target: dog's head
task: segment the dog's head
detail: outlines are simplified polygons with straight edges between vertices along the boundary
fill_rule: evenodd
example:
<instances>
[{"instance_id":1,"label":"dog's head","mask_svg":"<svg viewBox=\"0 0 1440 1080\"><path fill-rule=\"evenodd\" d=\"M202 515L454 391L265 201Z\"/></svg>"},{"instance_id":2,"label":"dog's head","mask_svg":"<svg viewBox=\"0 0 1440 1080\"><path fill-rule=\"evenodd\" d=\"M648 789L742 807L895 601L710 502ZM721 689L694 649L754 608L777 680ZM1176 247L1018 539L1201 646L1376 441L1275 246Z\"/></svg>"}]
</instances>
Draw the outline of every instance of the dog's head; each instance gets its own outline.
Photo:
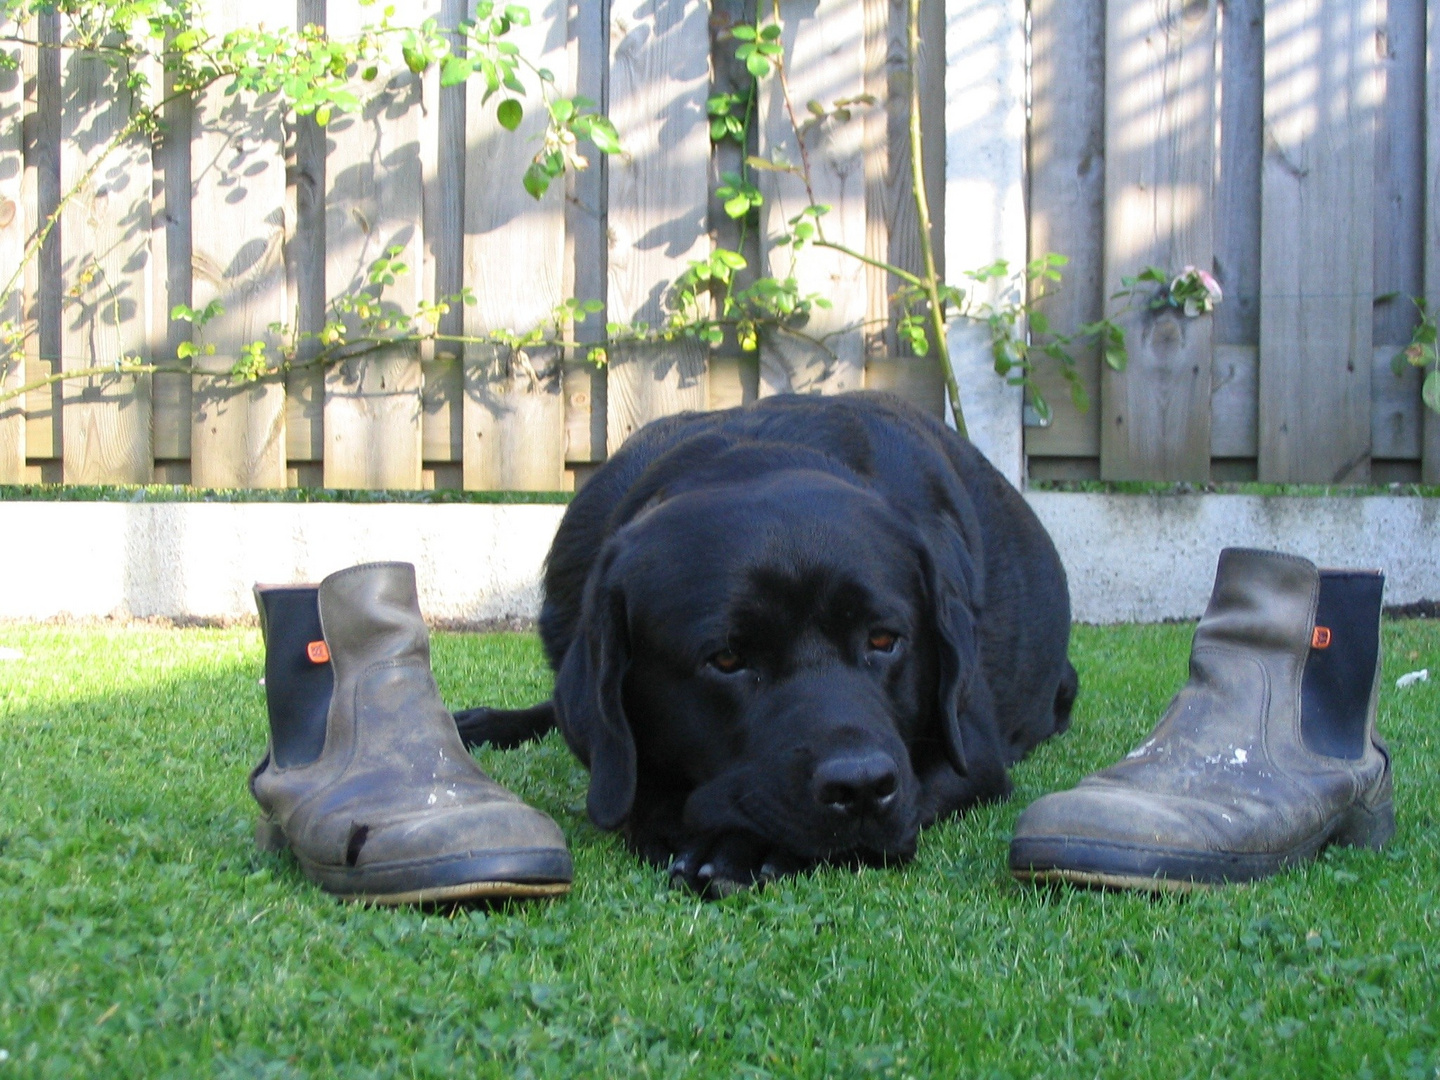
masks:
<instances>
[{"instance_id":1,"label":"dog's head","mask_svg":"<svg viewBox=\"0 0 1440 1080\"><path fill-rule=\"evenodd\" d=\"M623 825L640 784L682 795L686 829L703 832L749 831L804 858L905 858L912 854L921 819L918 773L945 757L963 775L968 767L961 718L977 661L970 558L956 536L910 520L853 474L818 455L789 451L781 462L761 447L737 451L716 447L719 454L672 486L641 487L594 563L587 585L580 631L560 668L554 697L568 735L591 767L588 811L601 828Z\"/></svg>"}]
</instances>

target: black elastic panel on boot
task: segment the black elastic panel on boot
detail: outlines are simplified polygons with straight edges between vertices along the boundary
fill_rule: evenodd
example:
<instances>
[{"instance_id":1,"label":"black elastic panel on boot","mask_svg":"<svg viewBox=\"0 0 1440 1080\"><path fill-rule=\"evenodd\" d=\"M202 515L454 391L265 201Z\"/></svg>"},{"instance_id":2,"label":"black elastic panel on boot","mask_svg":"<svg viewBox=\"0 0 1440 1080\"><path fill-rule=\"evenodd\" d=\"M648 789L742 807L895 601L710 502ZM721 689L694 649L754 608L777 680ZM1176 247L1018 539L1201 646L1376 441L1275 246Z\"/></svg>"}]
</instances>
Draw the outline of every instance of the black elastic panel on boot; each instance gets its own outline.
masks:
<instances>
[{"instance_id":1,"label":"black elastic panel on boot","mask_svg":"<svg viewBox=\"0 0 1440 1080\"><path fill-rule=\"evenodd\" d=\"M1365 750L1367 712L1375 677L1379 640L1379 624L1384 578L1380 573L1321 571L1315 626L1330 630L1330 644L1324 648L1311 648L1302 677L1301 733L1305 744L1312 752L1340 758L1359 759Z\"/></svg>"},{"instance_id":2,"label":"black elastic panel on boot","mask_svg":"<svg viewBox=\"0 0 1440 1080\"><path fill-rule=\"evenodd\" d=\"M329 705L333 691L334 677L331 662L315 663L307 655L308 644L323 640L318 607L318 587L265 589L257 595L263 608L263 628L266 651L266 691L271 729L272 753L275 765L280 768L307 764L317 759L323 749Z\"/></svg>"}]
</instances>

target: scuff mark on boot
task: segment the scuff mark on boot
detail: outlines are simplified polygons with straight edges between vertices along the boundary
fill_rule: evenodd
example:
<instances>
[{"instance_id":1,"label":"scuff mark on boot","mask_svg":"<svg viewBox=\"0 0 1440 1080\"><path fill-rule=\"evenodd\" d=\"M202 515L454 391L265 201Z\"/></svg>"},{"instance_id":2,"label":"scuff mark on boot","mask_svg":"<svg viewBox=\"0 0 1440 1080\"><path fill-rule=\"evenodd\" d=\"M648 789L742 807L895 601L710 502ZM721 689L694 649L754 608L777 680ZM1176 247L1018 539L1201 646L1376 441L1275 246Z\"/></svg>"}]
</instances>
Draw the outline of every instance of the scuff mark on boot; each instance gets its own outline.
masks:
<instances>
[{"instance_id":1,"label":"scuff mark on boot","mask_svg":"<svg viewBox=\"0 0 1440 1080\"><path fill-rule=\"evenodd\" d=\"M354 868L357 864L360 853L368 838L369 830L369 825L355 823L352 828L347 844L345 856L346 866Z\"/></svg>"}]
</instances>

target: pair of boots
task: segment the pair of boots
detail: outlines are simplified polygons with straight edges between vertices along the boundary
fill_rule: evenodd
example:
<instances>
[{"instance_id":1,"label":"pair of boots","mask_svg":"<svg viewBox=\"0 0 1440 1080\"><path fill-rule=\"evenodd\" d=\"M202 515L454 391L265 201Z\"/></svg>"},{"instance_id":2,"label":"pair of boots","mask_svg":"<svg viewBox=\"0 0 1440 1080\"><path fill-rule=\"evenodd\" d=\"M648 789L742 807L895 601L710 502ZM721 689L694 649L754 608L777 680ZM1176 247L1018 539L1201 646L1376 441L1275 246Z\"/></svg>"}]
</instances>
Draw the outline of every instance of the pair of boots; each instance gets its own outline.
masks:
<instances>
[{"instance_id":1,"label":"pair of boots","mask_svg":"<svg viewBox=\"0 0 1440 1080\"><path fill-rule=\"evenodd\" d=\"M539 897L565 893L572 879L572 861L558 825L491 780L472 759L440 697L431 672L428 631L420 615L413 567L406 562L359 565L333 574L317 585L255 587L266 651L265 680L271 735L268 753L250 776L250 788L261 809L256 839L263 850L292 849L305 875L331 893L376 904L424 903L490 897Z\"/></svg>"},{"instance_id":2,"label":"pair of boots","mask_svg":"<svg viewBox=\"0 0 1440 1080\"><path fill-rule=\"evenodd\" d=\"M1379 572L1319 570L1306 559L1265 551L1226 549L1221 555L1212 597L1193 639L1189 680L1148 738L1122 761L1085 778L1075 789L1043 796L1020 816L1010 850L1010 870L1019 879L1165 891L1205 884L1259 879L1313 856L1329 844L1380 848L1395 829L1390 758L1374 727L1380 670L1379 626L1384 578Z\"/></svg>"}]
</instances>

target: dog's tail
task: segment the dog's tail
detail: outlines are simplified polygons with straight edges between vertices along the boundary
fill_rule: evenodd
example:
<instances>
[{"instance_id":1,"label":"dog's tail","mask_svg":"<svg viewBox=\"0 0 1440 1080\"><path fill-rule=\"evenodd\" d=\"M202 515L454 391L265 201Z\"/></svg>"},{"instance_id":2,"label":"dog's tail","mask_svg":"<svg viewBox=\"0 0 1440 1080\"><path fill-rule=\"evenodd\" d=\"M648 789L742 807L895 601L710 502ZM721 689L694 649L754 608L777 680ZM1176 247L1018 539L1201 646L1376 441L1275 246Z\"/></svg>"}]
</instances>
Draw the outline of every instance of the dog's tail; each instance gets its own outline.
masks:
<instances>
[{"instance_id":1,"label":"dog's tail","mask_svg":"<svg viewBox=\"0 0 1440 1080\"><path fill-rule=\"evenodd\" d=\"M1055 698L1054 707L1055 723L1054 734L1060 734L1067 730L1070 724L1072 708L1079 692L1079 678L1077 672L1067 658Z\"/></svg>"},{"instance_id":2,"label":"dog's tail","mask_svg":"<svg viewBox=\"0 0 1440 1080\"><path fill-rule=\"evenodd\" d=\"M457 712L454 717L462 742L468 747L487 745L499 749L509 749L542 737L554 727L556 723L553 702L546 701L527 709L515 710L479 708Z\"/></svg>"}]
</instances>

